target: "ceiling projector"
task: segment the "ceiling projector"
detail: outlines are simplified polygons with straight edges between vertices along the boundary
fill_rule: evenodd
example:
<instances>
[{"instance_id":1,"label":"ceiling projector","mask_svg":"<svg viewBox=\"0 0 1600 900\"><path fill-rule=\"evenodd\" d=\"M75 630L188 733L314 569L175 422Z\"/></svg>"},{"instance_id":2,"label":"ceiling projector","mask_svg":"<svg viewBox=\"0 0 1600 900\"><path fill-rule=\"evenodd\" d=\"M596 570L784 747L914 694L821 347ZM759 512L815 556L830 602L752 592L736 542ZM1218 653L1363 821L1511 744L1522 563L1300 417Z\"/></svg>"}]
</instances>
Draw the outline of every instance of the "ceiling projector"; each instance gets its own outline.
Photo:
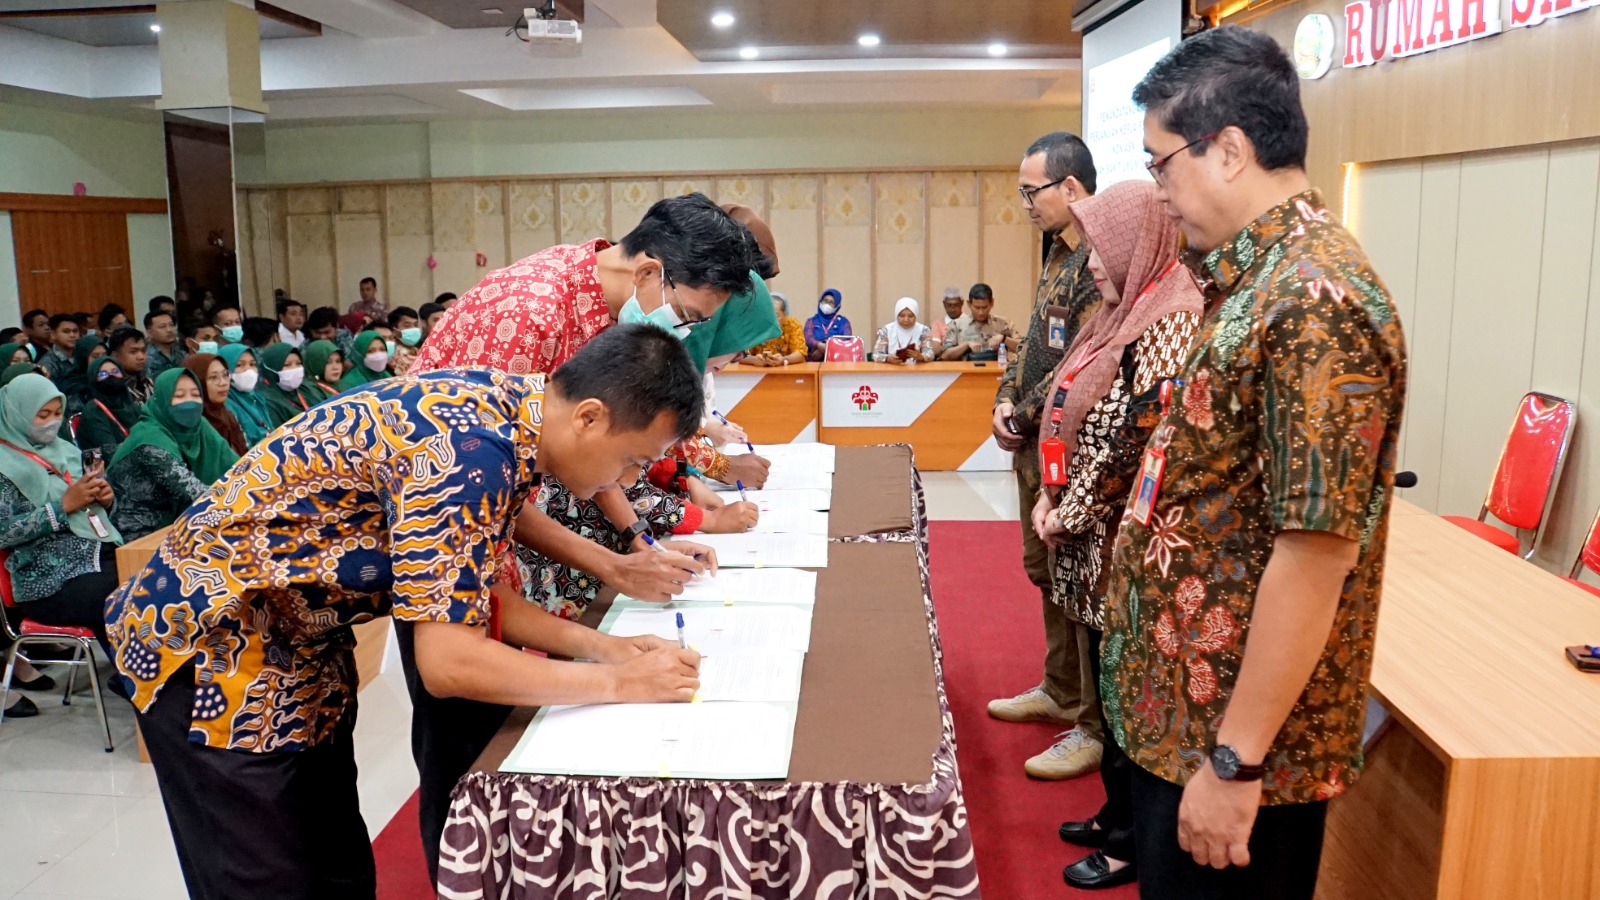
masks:
<instances>
[{"instance_id":1,"label":"ceiling projector","mask_svg":"<svg viewBox=\"0 0 1600 900\"><path fill-rule=\"evenodd\" d=\"M549 10L542 10L538 8L526 8L525 12L527 41L531 44L540 44L548 46L561 46L580 45L582 41L582 29L578 21L545 17Z\"/></svg>"}]
</instances>

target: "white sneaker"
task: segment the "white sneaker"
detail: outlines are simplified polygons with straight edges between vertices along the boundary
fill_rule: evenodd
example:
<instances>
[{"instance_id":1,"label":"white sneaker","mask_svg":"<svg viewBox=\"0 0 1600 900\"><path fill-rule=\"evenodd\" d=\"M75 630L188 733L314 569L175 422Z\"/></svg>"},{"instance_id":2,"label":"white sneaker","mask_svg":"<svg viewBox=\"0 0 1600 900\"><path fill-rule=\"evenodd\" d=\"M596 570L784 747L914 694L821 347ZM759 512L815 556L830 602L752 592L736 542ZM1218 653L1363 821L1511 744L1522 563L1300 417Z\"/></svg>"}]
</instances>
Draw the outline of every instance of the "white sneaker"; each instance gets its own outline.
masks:
<instances>
[{"instance_id":1,"label":"white sneaker","mask_svg":"<svg viewBox=\"0 0 1600 900\"><path fill-rule=\"evenodd\" d=\"M1056 722L1068 725L1074 724L1074 720L1046 694L1039 685L1015 697L992 700L987 707L988 714L995 719L1010 722Z\"/></svg>"},{"instance_id":2,"label":"white sneaker","mask_svg":"<svg viewBox=\"0 0 1600 900\"><path fill-rule=\"evenodd\" d=\"M1077 728L1061 733L1053 745L1043 752L1027 760L1024 767L1027 774L1034 778L1044 780L1065 780L1098 771L1102 759L1103 747L1101 743Z\"/></svg>"}]
</instances>

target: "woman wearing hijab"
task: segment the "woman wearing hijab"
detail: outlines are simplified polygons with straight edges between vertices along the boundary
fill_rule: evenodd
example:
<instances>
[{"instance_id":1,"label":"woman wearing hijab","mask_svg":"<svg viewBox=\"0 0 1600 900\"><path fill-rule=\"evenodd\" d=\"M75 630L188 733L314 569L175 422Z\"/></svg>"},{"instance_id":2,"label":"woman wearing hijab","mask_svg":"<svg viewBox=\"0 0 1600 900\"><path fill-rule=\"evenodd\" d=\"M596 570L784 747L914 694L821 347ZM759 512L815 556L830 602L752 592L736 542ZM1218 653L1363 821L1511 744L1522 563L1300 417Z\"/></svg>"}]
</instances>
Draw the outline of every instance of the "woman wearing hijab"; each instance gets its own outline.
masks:
<instances>
[{"instance_id":1,"label":"woman wearing hijab","mask_svg":"<svg viewBox=\"0 0 1600 900\"><path fill-rule=\"evenodd\" d=\"M47 377L49 373L41 366L36 363L15 363L0 371L0 387L4 387L23 374L34 373Z\"/></svg>"},{"instance_id":2,"label":"woman wearing hijab","mask_svg":"<svg viewBox=\"0 0 1600 900\"><path fill-rule=\"evenodd\" d=\"M278 427L316 405L318 400L303 393L305 371L299 350L285 341L268 346L259 353L260 368L262 384L256 390L266 403L272 427Z\"/></svg>"},{"instance_id":3,"label":"woman wearing hijab","mask_svg":"<svg viewBox=\"0 0 1600 900\"><path fill-rule=\"evenodd\" d=\"M307 377L301 391L309 398L315 395L318 404L341 392L335 385L344 373L344 358L342 352L334 342L326 340L315 340L304 347L304 359Z\"/></svg>"},{"instance_id":4,"label":"woman wearing hijab","mask_svg":"<svg viewBox=\"0 0 1600 900\"><path fill-rule=\"evenodd\" d=\"M30 344L17 344L13 350L9 353L9 358L4 361L6 366L14 365L20 363L31 364L34 360L34 352Z\"/></svg>"},{"instance_id":5,"label":"woman wearing hijab","mask_svg":"<svg viewBox=\"0 0 1600 900\"><path fill-rule=\"evenodd\" d=\"M828 338L839 336L849 336L853 334L850 321L842 315L842 295L837 289L829 288L823 292L819 299L816 314L805 321L804 336L807 348L807 360L819 362L824 360L827 343Z\"/></svg>"},{"instance_id":6,"label":"woman wearing hijab","mask_svg":"<svg viewBox=\"0 0 1600 900\"><path fill-rule=\"evenodd\" d=\"M65 413L68 419L80 414L91 399L90 392L89 374L94 361L106 356L108 352L101 335L84 335L74 346L71 364L63 371L57 383L65 398Z\"/></svg>"},{"instance_id":7,"label":"woman wearing hijab","mask_svg":"<svg viewBox=\"0 0 1600 900\"><path fill-rule=\"evenodd\" d=\"M909 363L934 360L936 351L932 342L930 328L918 321L919 309L917 301L909 297L902 297L895 305L896 318L878 330L871 359L878 362Z\"/></svg>"},{"instance_id":8,"label":"woman wearing hijab","mask_svg":"<svg viewBox=\"0 0 1600 900\"><path fill-rule=\"evenodd\" d=\"M120 365L111 357L101 357L92 364L93 370L88 402L77 425L75 436L78 446L84 450L99 448L107 460L115 452L139 418L141 408L130 391Z\"/></svg>"},{"instance_id":9,"label":"woman wearing hijab","mask_svg":"<svg viewBox=\"0 0 1600 900\"><path fill-rule=\"evenodd\" d=\"M226 406L231 390L231 380L227 363L219 355L206 353L195 353L184 359L184 366L203 387L203 416L238 455L242 456L250 448L237 417Z\"/></svg>"},{"instance_id":10,"label":"woman wearing hijab","mask_svg":"<svg viewBox=\"0 0 1600 900\"><path fill-rule=\"evenodd\" d=\"M5 563L21 615L47 625L88 627L105 647L104 601L118 586L114 550L122 540L107 509L113 503L114 491L101 471L84 473L79 448L59 434L64 424L65 397L47 377L25 372L0 390L0 546L10 551Z\"/></svg>"},{"instance_id":11,"label":"woman wearing hijab","mask_svg":"<svg viewBox=\"0 0 1600 900\"><path fill-rule=\"evenodd\" d=\"M357 387L370 381L389 377L388 367L389 353L387 341L379 331L369 329L358 334L353 345L355 355L348 360L349 369L340 379L338 386L341 392Z\"/></svg>"},{"instance_id":12,"label":"woman wearing hijab","mask_svg":"<svg viewBox=\"0 0 1600 900\"><path fill-rule=\"evenodd\" d=\"M112 517L127 540L134 540L170 525L240 458L204 417L203 386L187 368L172 368L158 375L150 401L144 405L140 418L111 461L106 475L119 500Z\"/></svg>"},{"instance_id":13,"label":"woman wearing hijab","mask_svg":"<svg viewBox=\"0 0 1600 900\"><path fill-rule=\"evenodd\" d=\"M219 355L230 369L230 391L226 406L239 423L248 445L252 447L263 439L273 430L270 414L265 400L256 393L261 380L254 351L241 344L229 344L219 349Z\"/></svg>"},{"instance_id":14,"label":"woman wearing hijab","mask_svg":"<svg viewBox=\"0 0 1600 900\"><path fill-rule=\"evenodd\" d=\"M1105 573L1130 491L1138 476L1145 447L1163 413L1163 386L1180 372L1203 315L1204 298L1187 269L1178 263L1178 231L1150 182L1128 180L1070 205L1083 240L1091 248L1088 264L1105 303L1086 323L1053 373L1040 444L1044 457L1068 460L1060 486L1049 486L1049 476L1032 515L1037 532L1053 549L1053 603L1061 605L1066 616L1088 627L1095 684L1099 684L1100 641L1105 605ZM1129 777L1131 764L1114 741L1105 740L1100 768L1108 800L1092 819L1064 824L1061 829L1100 849L1065 869L1066 882L1080 888L1103 887L1135 881ZM1092 751L1092 738L1075 728L1042 755L1061 758ZM1102 703L1101 727L1107 730Z\"/></svg>"}]
</instances>

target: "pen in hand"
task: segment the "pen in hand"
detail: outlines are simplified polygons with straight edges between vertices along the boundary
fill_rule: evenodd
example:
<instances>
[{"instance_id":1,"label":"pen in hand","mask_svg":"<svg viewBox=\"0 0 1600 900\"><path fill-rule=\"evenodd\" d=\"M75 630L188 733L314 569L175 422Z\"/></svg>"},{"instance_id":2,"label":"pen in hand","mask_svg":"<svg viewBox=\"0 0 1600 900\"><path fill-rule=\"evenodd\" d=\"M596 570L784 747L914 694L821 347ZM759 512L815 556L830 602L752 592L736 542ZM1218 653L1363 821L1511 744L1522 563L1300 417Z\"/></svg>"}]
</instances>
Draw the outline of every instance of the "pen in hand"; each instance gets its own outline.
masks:
<instances>
[{"instance_id":1,"label":"pen in hand","mask_svg":"<svg viewBox=\"0 0 1600 900\"><path fill-rule=\"evenodd\" d=\"M720 422L726 426L731 426L731 424L720 412L713 408L712 413ZM747 439L744 443L749 453L754 454L755 452L751 443Z\"/></svg>"},{"instance_id":2,"label":"pen in hand","mask_svg":"<svg viewBox=\"0 0 1600 900\"><path fill-rule=\"evenodd\" d=\"M672 552L663 547L648 532L640 535L648 547L653 550L663 553L668 553ZM690 581L697 580L699 576L696 574L691 574Z\"/></svg>"},{"instance_id":3,"label":"pen in hand","mask_svg":"<svg viewBox=\"0 0 1600 900\"><path fill-rule=\"evenodd\" d=\"M680 649L688 649L688 645L686 640L684 615L680 612L676 614L676 624L678 636L678 642Z\"/></svg>"},{"instance_id":4,"label":"pen in hand","mask_svg":"<svg viewBox=\"0 0 1600 900\"><path fill-rule=\"evenodd\" d=\"M745 489L742 480L736 480L736 487L742 502L748 502L747 498L745 494Z\"/></svg>"}]
</instances>

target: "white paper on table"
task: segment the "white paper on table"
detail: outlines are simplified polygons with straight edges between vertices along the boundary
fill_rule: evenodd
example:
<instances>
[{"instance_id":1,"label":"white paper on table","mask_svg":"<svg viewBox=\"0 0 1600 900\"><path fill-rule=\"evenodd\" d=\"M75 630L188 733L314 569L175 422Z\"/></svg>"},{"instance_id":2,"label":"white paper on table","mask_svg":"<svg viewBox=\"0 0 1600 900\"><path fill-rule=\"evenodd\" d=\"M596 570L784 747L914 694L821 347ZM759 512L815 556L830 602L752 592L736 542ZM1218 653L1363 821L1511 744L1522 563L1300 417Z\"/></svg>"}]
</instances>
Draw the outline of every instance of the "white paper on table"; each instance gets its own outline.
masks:
<instances>
[{"instance_id":1,"label":"white paper on table","mask_svg":"<svg viewBox=\"0 0 1600 900\"><path fill-rule=\"evenodd\" d=\"M831 508L831 489L771 490L745 490L744 500L755 503L763 515L771 511L794 510L827 511Z\"/></svg>"},{"instance_id":2,"label":"white paper on table","mask_svg":"<svg viewBox=\"0 0 1600 900\"><path fill-rule=\"evenodd\" d=\"M825 490L831 492L834 478L832 473L822 472L797 466L785 466L774 463L762 488L767 491L782 490Z\"/></svg>"},{"instance_id":3,"label":"white paper on table","mask_svg":"<svg viewBox=\"0 0 1600 900\"><path fill-rule=\"evenodd\" d=\"M715 549L719 566L731 568L770 567L823 568L827 566L827 537L814 535L751 533L736 534L696 534L693 542Z\"/></svg>"},{"instance_id":4,"label":"white paper on table","mask_svg":"<svg viewBox=\"0 0 1600 900\"><path fill-rule=\"evenodd\" d=\"M634 777L667 777L725 779L783 778L787 776L797 703L723 703L703 702L688 704L632 704L548 707L538 714L500 768L507 772Z\"/></svg>"},{"instance_id":5,"label":"white paper on table","mask_svg":"<svg viewBox=\"0 0 1600 900\"><path fill-rule=\"evenodd\" d=\"M716 607L681 610L629 608L607 615L601 626L602 631L617 637L652 635L675 643L678 636L676 617L682 615L685 621L685 637L688 645L704 656L709 656L768 650L803 652L809 649L811 626L811 609L797 606L766 605L742 607Z\"/></svg>"},{"instance_id":6,"label":"white paper on table","mask_svg":"<svg viewBox=\"0 0 1600 900\"><path fill-rule=\"evenodd\" d=\"M800 569L782 568L742 569L721 569L715 576L703 577L685 586L685 590L674 600L726 603L782 604L811 606L815 604L817 573Z\"/></svg>"},{"instance_id":7,"label":"white paper on table","mask_svg":"<svg viewBox=\"0 0 1600 900\"><path fill-rule=\"evenodd\" d=\"M803 466L830 473L835 472L836 458L834 445L813 442L754 445L755 454L769 460L775 469L781 464L787 466ZM749 452L743 445L733 445L723 452L727 455L735 455Z\"/></svg>"},{"instance_id":8,"label":"white paper on table","mask_svg":"<svg viewBox=\"0 0 1600 900\"><path fill-rule=\"evenodd\" d=\"M695 699L705 702L737 701L752 702L798 702L804 658L804 653L785 651L739 652L708 655L703 658L700 670L700 687Z\"/></svg>"},{"instance_id":9,"label":"white paper on table","mask_svg":"<svg viewBox=\"0 0 1600 900\"><path fill-rule=\"evenodd\" d=\"M786 509L788 510L761 511L757 524L751 529L751 533L768 533L801 534L826 536L828 532L828 513L806 510Z\"/></svg>"}]
</instances>

